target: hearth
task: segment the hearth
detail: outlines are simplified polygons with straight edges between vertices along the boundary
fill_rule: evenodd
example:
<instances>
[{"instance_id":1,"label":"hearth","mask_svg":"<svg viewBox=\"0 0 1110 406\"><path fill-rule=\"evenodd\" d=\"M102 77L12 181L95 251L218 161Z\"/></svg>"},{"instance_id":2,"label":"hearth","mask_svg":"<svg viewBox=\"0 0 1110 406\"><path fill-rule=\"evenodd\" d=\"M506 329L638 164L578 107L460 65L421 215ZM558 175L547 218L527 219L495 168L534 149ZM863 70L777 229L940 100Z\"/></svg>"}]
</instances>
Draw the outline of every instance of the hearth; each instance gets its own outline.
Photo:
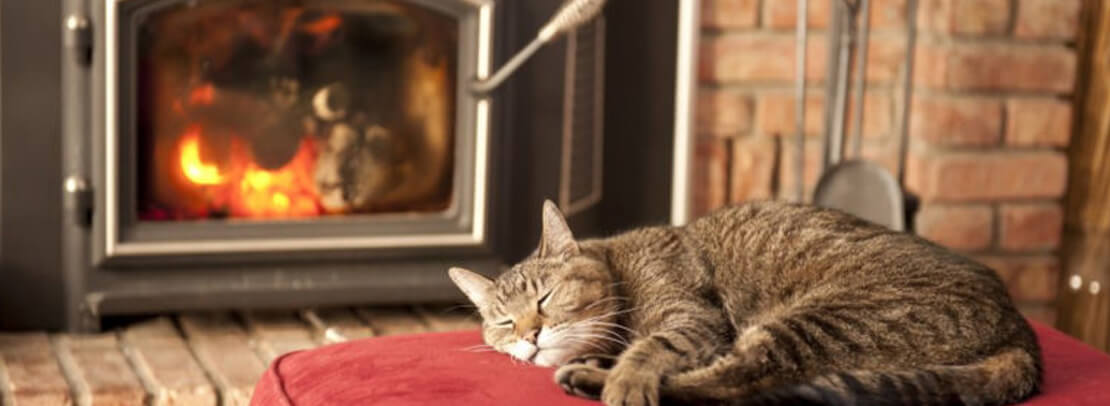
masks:
<instances>
[{"instance_id":1,"label":"hearth","mask_svg":"<svg viewBox=\"0 0 1110 406\"><path fill-rule=\"evenodd\" d=\"M638 22L678 26L678 5L639 7L614 1L605 14L545 48L497 90L487 95L469 91L474 80L483 78L530 39L561 3L556 0L108 0L62 3L63 35L60 164L41 157L37 165L57 165L62 175L60 242L61 307L47 297L20 299L15 306L61 308L62 318L45 322L30 315L3 314L2 325L94 329L104 317L210 308L262 308L453 301L459 296L444 274L448 266L465 266L492 275L530 251L538 236L540 202L547 197L557 202L582 237L639 224L677 220L685 206L684 174L689 98L676 96L677 31L647 34ZM663 37L658 50L613 49L621 41ZM614 70L647 63L664 65L612 80ZM49 259L36 259L28 273L51 273ZM629 115L660 110L666 113L628 124ZM622 100L650 89L658 100ZM5 224L18 224L14 213L4 212ZM5 249L5 263L23 256ZM35 159L28 156L13 160L33 167ZM50 58L24 49L24 57ZM18 229L8 226L4 244ZM628 82L638 76L651 85ZM13 165L6 149L4 167Z\"/></svg>"}]
</instances>

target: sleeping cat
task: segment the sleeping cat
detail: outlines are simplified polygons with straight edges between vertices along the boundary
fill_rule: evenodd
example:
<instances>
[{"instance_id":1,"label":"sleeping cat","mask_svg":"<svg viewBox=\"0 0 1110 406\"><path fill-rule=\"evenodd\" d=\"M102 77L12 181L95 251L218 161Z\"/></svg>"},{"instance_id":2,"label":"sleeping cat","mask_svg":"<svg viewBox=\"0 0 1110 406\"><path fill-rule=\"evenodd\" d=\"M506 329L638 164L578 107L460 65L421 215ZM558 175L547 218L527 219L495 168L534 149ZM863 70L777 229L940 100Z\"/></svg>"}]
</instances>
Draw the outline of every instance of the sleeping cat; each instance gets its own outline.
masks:
<instances>
[{"instance_id":1,"label":"sleeping cat","mask_svg":"<svg viewBox=\"0 0 1110 406\"><path fill-rule=\"evenodd\" d=\"M1007 404L1025 399L1037 390L1041 373L1040 352L1031 328L1015 309L1001 281L990 269L907 233L895 232L833 210L778 202L759 202L723 209L682 227L647 227L604 239L576 241L558 209L548 200L543 207L543 230L538 250L495 280L455 267L448 274L481 313L484 341L496 350L542 366L559 366L554 379L570 394L601 399L606 405L711 404Z\"/></svg>"}]
</instances>

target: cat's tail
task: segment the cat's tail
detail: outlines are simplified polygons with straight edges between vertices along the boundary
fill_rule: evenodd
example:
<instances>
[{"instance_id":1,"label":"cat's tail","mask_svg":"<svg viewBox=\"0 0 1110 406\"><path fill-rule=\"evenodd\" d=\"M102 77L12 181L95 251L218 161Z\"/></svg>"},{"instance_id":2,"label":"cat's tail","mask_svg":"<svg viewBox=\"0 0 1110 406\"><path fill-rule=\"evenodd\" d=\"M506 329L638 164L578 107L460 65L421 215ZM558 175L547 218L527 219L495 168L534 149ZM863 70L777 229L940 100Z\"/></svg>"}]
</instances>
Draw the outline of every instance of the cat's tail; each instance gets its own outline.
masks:
<instances>
[{"instance_id":1,"label":"cat's tail","mask_svg":"<svg viewBox=\"0 0 1110 406\"><path fill-rule=\"evenodd\" d=\"M738 402L743 406L792 405L994 405L1014 403L1022 400L1036 392L1040 378L1040 362L1024 348L1009 348L974 364L957 366L935 366L904 370L842 372L821 376L810 382L774 388Z\"/></svg>"}]
</instances>

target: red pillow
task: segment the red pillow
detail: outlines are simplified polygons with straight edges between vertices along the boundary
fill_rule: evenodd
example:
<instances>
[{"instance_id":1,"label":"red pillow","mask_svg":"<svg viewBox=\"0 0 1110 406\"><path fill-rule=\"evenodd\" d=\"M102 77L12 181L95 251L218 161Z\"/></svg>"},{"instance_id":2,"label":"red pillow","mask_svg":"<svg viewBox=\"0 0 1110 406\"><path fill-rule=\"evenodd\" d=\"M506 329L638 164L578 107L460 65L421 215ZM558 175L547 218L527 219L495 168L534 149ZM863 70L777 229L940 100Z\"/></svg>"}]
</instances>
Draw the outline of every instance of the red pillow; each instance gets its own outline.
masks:
<instances>
[{"instance_id":1,"label":"red pillow","mask_svg":"<svg viewBox=\"0 0 1110 406\"><path fill-rule=\"evenodd\" d=\"M252 405L528 405L584 405L596 403L567 395L553 382L553 369L537 367L512 361L504 354L470 349L482 343L478 332L470 331L367 339L287 354L275 360L254 390ZM1046 374L1042 393L1029 401L1028 405L1081 405L1101 406L1110 405L1110 357L1047 327L1034 324L1043 347Z\"/></svg>"}]
</instances>

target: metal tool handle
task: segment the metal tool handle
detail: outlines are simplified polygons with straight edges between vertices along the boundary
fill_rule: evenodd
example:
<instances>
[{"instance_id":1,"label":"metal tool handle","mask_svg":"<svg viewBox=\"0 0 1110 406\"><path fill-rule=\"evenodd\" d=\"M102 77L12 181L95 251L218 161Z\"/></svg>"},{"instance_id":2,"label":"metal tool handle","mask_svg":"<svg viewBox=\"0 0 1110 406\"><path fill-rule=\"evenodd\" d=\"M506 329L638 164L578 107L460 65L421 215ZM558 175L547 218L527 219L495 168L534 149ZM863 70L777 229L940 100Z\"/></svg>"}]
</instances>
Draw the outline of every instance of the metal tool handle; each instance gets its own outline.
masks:
<instances>
[{"instance_id":1,"label":"metal tool handle","mask_svg":"<svg viewBox=\"0 0 1110 406\"><path fill-rule=\"evenodd\" d=\"M807 56L808 22L808 0L798 0L796 28L796 63L795 72L796 78L795 82L796 114L795 119L796 133L795 188L795 200L802 203L805 199L805 186L804 181L805 157L806 88L807 84L806 74Z\"/></svg>"},{"instance_id":2,"label":"metal tool handle","mask_svg":"<svg viewBox=\"0 0 1110 406\"><path fill-rule=\"evenodd\" d=\"M862 157L864 101L866 89L866 72L868 64L869 35L870 21L870 0L860 0L858 15L858 29L856 47L856 51L855 104L851 124L853 130L851 140L853 157L857 159Z\"/></svg>"},{"instance_id":3,"label":"metal tool handle","mask_svg":"<svg viewBox=\"0 0 1110 406\"><path fill-rule=\"evenodd\" d=\"M608 0L568 0L540 30L535 38L524 48L515 55L492 76L485 80L477 79L471 85L471 92L484 96L498 87L544 45L552 41L561 35L595 18L603 8Z\"/></svg>"}]
</instances>

